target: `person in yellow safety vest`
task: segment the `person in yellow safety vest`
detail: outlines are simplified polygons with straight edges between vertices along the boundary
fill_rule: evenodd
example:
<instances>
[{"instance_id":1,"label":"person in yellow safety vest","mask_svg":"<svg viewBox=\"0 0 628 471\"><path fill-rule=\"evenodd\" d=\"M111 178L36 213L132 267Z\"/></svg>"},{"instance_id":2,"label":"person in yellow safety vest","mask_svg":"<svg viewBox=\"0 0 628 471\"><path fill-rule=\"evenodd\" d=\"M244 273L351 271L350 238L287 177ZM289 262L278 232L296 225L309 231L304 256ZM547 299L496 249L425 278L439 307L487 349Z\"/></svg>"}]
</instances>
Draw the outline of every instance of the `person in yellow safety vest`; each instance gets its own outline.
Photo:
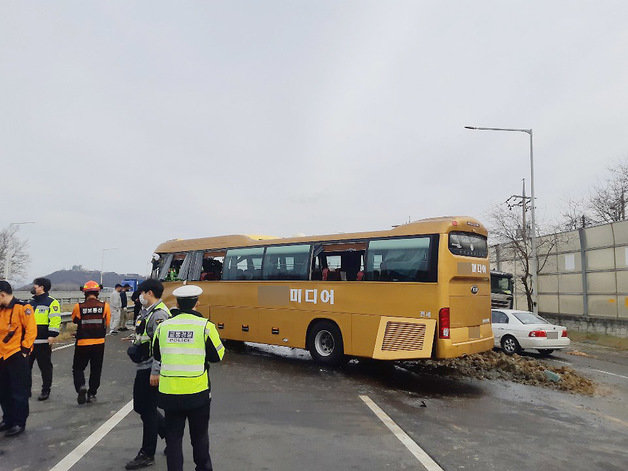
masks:
<instances>
[{"instance_id":1,"label":"person in yellow safety vest","mask_svg":"<svg viewBox=\"0 0 628 471\"><path fill-rule=\"evenodd\" d=\"M139 414L143 424L142 445L136 457L124 466L129 470L138 469L153 465L158 436L165 437L165 427L164 418L157 408L158 389L150 385L150 376L153 363L152 348L152 341L158 326L170 317L170 312L161 299L164 288L162 283L155 279L149 279L142 282L137 289L142 307L136 321L136 327L135 340L128 350L129 357L137 366L133 390L133 408Z\"/></svg>"},{"instance_id":2,"label":"person in yellow safety vest","mask_svg":"<svg viewBox=\"0 0 628 471\"><path fill-rule=\"evenodd\" d=\"M59 302L48 294L51 288L51 280L41 277L35 279L31 291L33 297L30 302L34 310L37 327L37 337L34 343L33 351L29 357L30 372L28 384L29 396L31 395L32 383L32 371L35 360L37 362L42 375L42 384L41 393L38 398L40 402L48 399L50 394L53 377L53 365L51 360L52 346L54 340L59 334L61 322L61 310Z\"/></svg>"},{"instance_id":3,"label":"person in yellow safety vest","mask_svg":"<svg viewBox=\"0 0 628 471\"><path fill-rule=\"evenodd\" d=\"M178 310L171 310L172 318L161 323L158 327L153 340L153 369L150 380L152 385L159 387L158 405L165 410L165 418L168 471L183 471L182 439L187 419L189 425L193 456L197 471L212 471L212 466L209 449L209 425L211 394L211 388L208 372L208 362L220 362L224 355L224 348L215 325L194 310L197 305L202 289L194 285L185 285L174 290L173 294L177 299Z\"/></svg>"}]
</instances>

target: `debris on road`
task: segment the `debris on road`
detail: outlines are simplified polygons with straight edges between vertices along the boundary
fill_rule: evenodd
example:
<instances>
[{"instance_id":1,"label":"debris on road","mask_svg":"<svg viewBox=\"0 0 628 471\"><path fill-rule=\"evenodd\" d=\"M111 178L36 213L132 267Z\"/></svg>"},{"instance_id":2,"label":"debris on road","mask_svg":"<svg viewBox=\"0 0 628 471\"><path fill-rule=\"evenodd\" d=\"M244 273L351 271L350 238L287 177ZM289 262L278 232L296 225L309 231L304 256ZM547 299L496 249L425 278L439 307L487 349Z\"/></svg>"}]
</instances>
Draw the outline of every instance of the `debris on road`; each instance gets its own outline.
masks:
<instances>
[{"instance_id":1,"label":"debris on road","mask_svg":"<svg viewBox=\"0 0 628 471\"><path fill-rule=\"evenodd\" d=\"M560 381L561 380L561 376L558 374L554 372L549 370L545 370L544 373L545 377L550 381L555 382L555 383Z\"/></svg>"},{"instance_id":2,"label":"debris on road","mask_svg":"<svg viewBox=\"0 0 628 471\"><path fill-rule=\"evenodd\" d=\"M592 356L584 352L578 351L572 350L574 351L570 351L566 352L567 354L575 356L584 357L592 357Z\"/></svg>"},{"instance_id":3,"label":"debris on road","mask_svg":"<svg viewBox=\"0 0 628 471\"><path fill-rule=\"evenodd\" d=\"M590 395L594 394L596 387L595 383L567 366L555 367L537 359L515 355L509 356L500 351L489 351L484 353L443 360L427 360L408 362L404 362L403 366L418 373L437 374L447 376L470 377L483 380L505 380L525 384L550 388L579 394Z\"/></svg>"}]
</instances>

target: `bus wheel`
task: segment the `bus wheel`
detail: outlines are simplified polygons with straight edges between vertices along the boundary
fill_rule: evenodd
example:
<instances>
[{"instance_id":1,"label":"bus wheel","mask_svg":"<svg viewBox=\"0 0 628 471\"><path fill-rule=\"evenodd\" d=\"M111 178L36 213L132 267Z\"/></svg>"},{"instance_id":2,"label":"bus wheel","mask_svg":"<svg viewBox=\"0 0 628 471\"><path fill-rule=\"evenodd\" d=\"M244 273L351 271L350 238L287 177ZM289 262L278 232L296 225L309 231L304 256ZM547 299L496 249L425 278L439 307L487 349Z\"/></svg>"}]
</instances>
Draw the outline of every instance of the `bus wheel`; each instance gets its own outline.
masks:
<instances>
[{"instance_id":1,"label":"bus wheel","mask_svg":"<svg viewBox=\"0 0 628 471\"><path fill-rule=\"evenodd\" d=\"M344 358L344 350L342 336L340 331L336 324L326 320L322 320L313 325L310 330L308 336L308 344L309 350L313 358L316 362L331 365L337 365L343 362Z\"/></svg>"},{"instance_id":2,"label":"bus wheel","mask_svg":"<svg viewBox=\"0 0 628 471\"><path fill-rule=\"evenodd\" d=\"M237 352L244 352L245 350L245 346L244 341L232 340L224 340L223 343L226 348L232 351Z\"/></svg>"}]
</instances>

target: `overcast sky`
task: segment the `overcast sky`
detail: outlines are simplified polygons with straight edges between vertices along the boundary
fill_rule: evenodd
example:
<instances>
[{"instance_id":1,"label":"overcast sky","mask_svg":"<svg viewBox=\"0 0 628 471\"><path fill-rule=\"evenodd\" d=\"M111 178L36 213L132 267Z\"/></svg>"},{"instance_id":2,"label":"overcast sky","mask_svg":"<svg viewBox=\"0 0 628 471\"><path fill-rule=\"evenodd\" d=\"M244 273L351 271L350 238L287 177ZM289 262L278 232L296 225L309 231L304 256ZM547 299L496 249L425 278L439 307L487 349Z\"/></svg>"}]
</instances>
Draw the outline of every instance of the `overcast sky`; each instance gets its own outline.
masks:
<instances>
[{"instance_id":1,"label":"overcast sky","mask_svg":"<svg viewBox=\"0 0 628 471\"><path fill-rule=\"evenodd\" d=\"M530 176L527 134L469 131L464 125L533 128L539 217L554 219L567 199L585 193L615 161L628 157L628 1L352 1L283 1L164 2L154 1L0 2L0 150L3 198L0 225L31 220L37 224L21 227L20 235L28 239L31 259L27 278L79 264L99 270L103 248L118 247L105 255L105 270L145 273L154 248L163 240L235 233L259 233L283 236L385 229L409 219L464 213L485 220L490 209L521 189L521 178Z\"/></svg>"}]
</instances>

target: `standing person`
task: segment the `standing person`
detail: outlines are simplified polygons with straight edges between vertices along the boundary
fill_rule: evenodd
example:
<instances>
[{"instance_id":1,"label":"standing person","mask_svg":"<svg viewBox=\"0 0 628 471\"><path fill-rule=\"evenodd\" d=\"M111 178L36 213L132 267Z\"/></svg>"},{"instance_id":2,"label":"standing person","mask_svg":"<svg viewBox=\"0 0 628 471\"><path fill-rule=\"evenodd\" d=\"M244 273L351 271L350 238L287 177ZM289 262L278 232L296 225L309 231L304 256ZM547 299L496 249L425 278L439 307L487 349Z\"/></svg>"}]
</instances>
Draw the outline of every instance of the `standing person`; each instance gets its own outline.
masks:
<instances>
[{"instance_id":1,"label":"standing person","mask_svg":"<svg viewBox=\"0 0 628 471\"><path fill-rule=\"evenodd\" d=\"M94 281L88 281L81 289L85 296L85 301L75 305L72 314L72 321L77 324L76 343L72 368L75 388L78 395L77 400L78 404L95 401L100 382L103 362L106 332L111 320L111 315L109 304L98 299L102 286ZM90 367L89 388L86 387L84 371L89 363Z\"/></svg>"},{"instance_id":2,"label":"standing person","mask_svg":"<svg viewBox=\"0 0 628 471\"><path fill-rule=\"evenodd\" d=\"M194 285L186 285L176 289L173 293L177 300L178 310L172 312L174 317L160 324L154 337L153 350L154 359L151 377L151 385L159 387L158 405L165 411L165 418L168 471L183 471L182 441L186 419L189 425L194 460L197 471L211 471L212 467L209 449L209 426L211 395L211 387L208 374L208 362L220 362L225 354L216 326L194 309L197 305L202 289Z\"/></svg>"},{"instance_id":3,"label":"standing person","mask_svg":"<svg viewBox=\"0 0 628 471\"><path fill-rule=\"evenodd\" d=\"M157 408L158 389L150 384L150 379L153 362L152 349L152 342L157 326L170 317L170 312L161 299L164 288L160 281L153 279L148 279L141 283L137 289L139 299L143 307L136 321L136 337L132 346L129 350L129 356L137 364L137 368L133 391L133 399L134 409L140 416L143 426L142 445L136 457L125 465L130 470L143 468L154 464L154 457L156 449L158 435L163 437L165 433L164 418Z\"/></svg>"},{"instance_id":4,"label":"standing person","mask_svg":"<svg viewBox=\"0 0 628 471\"><path fill-rule=\"evenodd\" d=\"M40 277L34 280L31 292L34 296L30 302L31 306L34 308L37 327L37 337L34 343L33 351L29 357L30 372L28 386L30 398L31 394L32 384L32 371L35 360L37 363L42 375L42 388L38 400L43 401L48 399L50 394L53 377L53 365L51 360L52 346L54 338L58 336L61 323L61 311L59 302L50 296L51 282L49 279Z\"/></svg>"},{"instance_id":5,"label":"standing person","mask_svg":"<svg viewBox=\"0 0 628 471\"><path fill-rule=\"evenodd\" d=\"M111 311L111 315L110 334L117 334L120 320L121 312L121 307L122 303L121 298L121 294L122 287L120 284L116 284L112 293L109 300L109 303Z\"/></svg>"},{"instance_id":6,"label":"standing person","mask_svg":"<svg viewBox=\"0 0 628 471\"><path fill-rule=\"evenodd\" d=\"M37 327L32 308L29 304L22 304L13 296L11 284L1 279L0 284L0 404L3 414L2 422L0 422L0 431L5 431L5 436L16 436L25 430L26 420L29 414L28 391L29 365L28 357L37 334Z\"/></svg>"},{"instance_id":7,"label":"standing person","mask_svg":"<svg viewBox=\"0 0 628 471\"><path fill-rule=\"evenodd\" d=\"M127 293L130 289L130 284L124 284L120 292L121 304L121 309L120 324L119 331L126 331L129 329L126 327L127 319L127 303L128 305L127 297Z\"/></svg>"},{"instance_id":8,"label":"standing person","mask_svg":"<svg viewBox=\"0 0 628 471\"><path fill-rule=\"evenodd\" d=\"M142 305L139 299L139 297L140 293L138 289L132 293L131 299L134 303L134 315L133 319L134 323L134 325L136 321L138 316L141 311L142 307Z\"/></svg>"}]
</instances>

